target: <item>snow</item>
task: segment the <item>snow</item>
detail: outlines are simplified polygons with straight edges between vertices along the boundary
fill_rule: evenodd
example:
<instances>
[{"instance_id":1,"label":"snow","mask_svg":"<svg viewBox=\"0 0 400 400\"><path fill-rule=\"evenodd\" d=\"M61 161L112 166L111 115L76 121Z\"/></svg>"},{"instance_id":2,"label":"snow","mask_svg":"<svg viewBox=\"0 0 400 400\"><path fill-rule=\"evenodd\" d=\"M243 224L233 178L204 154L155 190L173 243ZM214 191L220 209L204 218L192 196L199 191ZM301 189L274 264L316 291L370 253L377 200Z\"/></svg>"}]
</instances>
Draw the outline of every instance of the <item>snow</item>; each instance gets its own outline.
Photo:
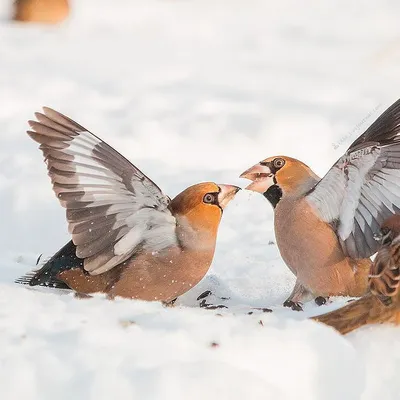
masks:
<instances>
[{"instance_id":1,"label":"snow","mask_svg":"<svg viewBox=\"0 0 400 400\"><path fill-rule=\"evenodd\" d=\"M397 399L399 391L400 344L398 327L366 327L343 338L331 329L306 318L344 305L348 299L337 299L320 308L309 302L301 314L281 307L295 280L280 258L274 239L271 207L262 196L241 191L223 214L215 259L207 277L180 300L177 308L163 308L160 304L123 300L108 301L101 296L86 301L49 289L31 289L13 284L13 279L33 268L39 254L50 255L69 239L64 213L54 196L37 146L25 133L28 121L44 104L65 113L115 147L137 165L171 197L193 183L210 180L244 186L238 175L261 159L282 153L303 160L322 176L364 129L399 96L400 27L398 23L400 5L396 0L364 2L339 0L335 2L238 0L74 0L71 18L59 27L29 26L7 22L10 1L0 2L0 219L1 223L0 300L0 399L148 399L363 399ZM228 305L230 309L205 310L198 308L197 295L210 288L217 295L206 301ZM270 307L273 313L264 313L251 307Z\"/></svg>"}]
</instances>

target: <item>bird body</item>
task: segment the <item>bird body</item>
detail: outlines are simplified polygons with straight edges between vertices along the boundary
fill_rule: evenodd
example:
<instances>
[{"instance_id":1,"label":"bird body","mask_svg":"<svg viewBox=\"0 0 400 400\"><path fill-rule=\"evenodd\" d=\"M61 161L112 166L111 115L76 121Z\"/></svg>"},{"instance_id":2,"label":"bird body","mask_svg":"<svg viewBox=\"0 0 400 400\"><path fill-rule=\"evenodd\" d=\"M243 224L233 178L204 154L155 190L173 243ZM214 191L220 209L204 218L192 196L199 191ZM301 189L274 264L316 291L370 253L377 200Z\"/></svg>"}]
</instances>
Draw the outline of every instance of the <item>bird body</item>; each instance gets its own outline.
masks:
<instances>
[{"instance_id":1,"label":"bird body","mask_svg":"<svg viewBox=\"0 0 400 400\"><path fill-rule=\"evenodd\" d=\"M378 231L383 221L400 210L400 99L386 110L360 137L356 139L346 152L332 167L321 180L305 163L290 157L282 156L269 157L244 172L241 176L253 181L246 189L258 192L268 199L274 209L274 223L277 242L282 258L298 279L292 293L284 304L296 309L301 309L301 303L310 297L337 295L360 296L366 292L368 285L367 279L371 263L370 257L377 251L378 245L374 238L374 233Z\"/></svg>"},{"instance_id":2,"label":"bird body","mask_svg":"<svg viewBox=\"0 0 400 400\"><path fill-rule=\"evenodd\" d=\"M37 121L29 121L33 130L27 133L40 144L53 185L53 189L66 213L72 240L59 251L37 271L18 279L18 283L49 286L72 289L81 294L100 292L106 293L110 297L118 296L146 300L159 300L168 303L189 290L201 280L208 271L214 255L217 233L223 210L239 190L237 186L223 185L207 182L191 186L179 194L171 201L152 181L114 149L71 119L53 110L45 108L44 114L36 113Z\"/></svg>"},{"instance_id":3,"label":"bird body","mask_svg":"<svg viewBox=\"0 0 400 400\"><path fill-rule=\"evenodd\" d=\"M116 269L111 270L99 275L93 276L86 274L82 268L73 268L59 273L58 278L79 293L89 294L99 292L107 293L111 297L119 296L121 297L151 301L161 300L167 303L187 292L199 282L207 272L213 259L213 250L198 252L182 251L177 248L170 248L160 255L144 254L129 259Z\"/></svg>"},{"instance_id":4,"label":"bird body","mask_svg":"<svg viewBox=\"0 0 400 400\"><path fill-rule=\"evenodd\" d=\"M369 259L359 260L354 260L344 255L336 234L330 225L321 220L304 198L287 196L276 205L274 222L276 239L282 258L296 276L299 282L318 296L343 295L359 296L365 293L367 285L367 279L371 263ZM295 302L301 302L301 298L291 298Z\"/></svg>"}]
</instances>

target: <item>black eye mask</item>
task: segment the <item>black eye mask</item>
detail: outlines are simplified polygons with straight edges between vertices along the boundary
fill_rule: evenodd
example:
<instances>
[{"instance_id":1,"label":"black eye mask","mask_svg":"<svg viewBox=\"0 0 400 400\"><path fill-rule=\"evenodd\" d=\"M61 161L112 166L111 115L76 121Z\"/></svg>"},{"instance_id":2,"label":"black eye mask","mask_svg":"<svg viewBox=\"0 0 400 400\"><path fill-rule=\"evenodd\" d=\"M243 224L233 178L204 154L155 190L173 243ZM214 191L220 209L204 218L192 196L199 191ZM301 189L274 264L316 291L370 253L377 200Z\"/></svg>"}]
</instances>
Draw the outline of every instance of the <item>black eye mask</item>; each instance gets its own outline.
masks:
<instances>
[{"instance_id":1,"label":"black eye mask","mask_svg":"<svg viewBox=\"0 0 400 400\"><path fill-rule=\"evenodd\" d=\"M282 159L283 160L283 164L279 167L275 166L275 162L273 162L277 159L275 159L271 162L260 162L260 165L267 166L270 170L273 175L275 175L285 164L284 160Z\"/></svg>"},{"instance_id":2,"label":"black eye mask","mask_svg":"<svg viewBox=\"0 0 400 400\"><path fill-rule=\"evenodd\" d=\"M209 192L211 193L206 193L203 198L203 202L206 204L211 204L218 205L218 196L219 192ZM206 201L206 199L209 195L211 197L210 201Z\"/></svg>"}]
</instances>

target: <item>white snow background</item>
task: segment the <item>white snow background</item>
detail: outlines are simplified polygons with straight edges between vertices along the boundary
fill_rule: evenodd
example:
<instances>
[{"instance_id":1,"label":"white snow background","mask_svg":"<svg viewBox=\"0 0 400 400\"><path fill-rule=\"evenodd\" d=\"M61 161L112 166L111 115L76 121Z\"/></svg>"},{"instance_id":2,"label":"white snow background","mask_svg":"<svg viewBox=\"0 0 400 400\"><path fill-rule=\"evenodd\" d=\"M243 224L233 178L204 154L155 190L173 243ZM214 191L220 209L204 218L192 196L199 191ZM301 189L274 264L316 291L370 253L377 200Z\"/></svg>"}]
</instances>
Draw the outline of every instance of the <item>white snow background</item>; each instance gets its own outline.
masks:
<instances>
[{"instance_id":1,"label":"white snow background","mask_svg":"<svg viewBox=\"0 0 400 400\"><path fill-rule=\"evenodd\" d=\"M160 304L124 300L108 301L100 296L87 301L46 289L35 290L13 284L14 278L32 269L39 254L50 255L69 240L63 211L52 192L40 151L25 132L34 112L46 105L65 113L122 152L170 196L199 181L212 180L220 183L247 184L237 176L245 169L270 155L285 154L304 160L321 176L374 119L400 96L400 3L395 0L365 2L361 1L229 0L72 0L72 16L59 27L31 26L8 22L11 1L0 1L0 399L96 399L191 399L307 399L398 399L400 395L400 330L394 327L367 327L345 337L306 318L338 307L348 300L340 298L321 308L309 303L302 314L281 307L295 280L280 258L274 239L271 206L259 195L241 191L223 214L213 266L202 283L182 298L176 308L163 308ZM228 310L209 311L198 308L197 295L209 288L218 296L230 297ZM271 307L272 313L257 311L251 307Z\"/></svg>"}]
</instances>

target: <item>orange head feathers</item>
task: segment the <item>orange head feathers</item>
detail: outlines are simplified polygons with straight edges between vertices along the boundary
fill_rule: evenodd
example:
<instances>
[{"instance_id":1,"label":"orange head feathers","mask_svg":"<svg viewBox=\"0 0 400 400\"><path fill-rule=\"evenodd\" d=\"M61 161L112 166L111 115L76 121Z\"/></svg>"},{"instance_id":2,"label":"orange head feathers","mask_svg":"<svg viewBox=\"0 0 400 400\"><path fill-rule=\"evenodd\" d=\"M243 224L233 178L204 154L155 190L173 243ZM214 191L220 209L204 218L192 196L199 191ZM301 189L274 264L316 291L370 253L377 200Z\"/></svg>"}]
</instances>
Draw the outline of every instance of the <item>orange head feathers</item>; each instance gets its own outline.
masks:
<instances>
[{"instance_id":1,"label":"orange head feathers","mask_svg":"<svg viewBox=\"0 0 400 400\"><path fill-rule=\"evenodd\" d=\"M314 183L319 179L307 165L296 159L285 156L270 157L260 162L241 174L240 177L253 181L246 189L262 193L271 203L275 208L281 197L287 194L296 193L304 188L308 182Z\"/></svg>"},{"instance_id":2,"label":"orange head feathers","mask_svg":"<svg viewBox=\"0 0 400 400\"><path fill-rule=\"evenodd\" d=\"M176 196L171 202L170 207L172 214L176 216L179 223L183 223L187 224L195 231L200 231L207 232L213 238L216 234L222 215L223 209L233 198L240 189L238 186L217 184L210 182L206 182L191 186Z\"/></svg>"}]
</instances>

